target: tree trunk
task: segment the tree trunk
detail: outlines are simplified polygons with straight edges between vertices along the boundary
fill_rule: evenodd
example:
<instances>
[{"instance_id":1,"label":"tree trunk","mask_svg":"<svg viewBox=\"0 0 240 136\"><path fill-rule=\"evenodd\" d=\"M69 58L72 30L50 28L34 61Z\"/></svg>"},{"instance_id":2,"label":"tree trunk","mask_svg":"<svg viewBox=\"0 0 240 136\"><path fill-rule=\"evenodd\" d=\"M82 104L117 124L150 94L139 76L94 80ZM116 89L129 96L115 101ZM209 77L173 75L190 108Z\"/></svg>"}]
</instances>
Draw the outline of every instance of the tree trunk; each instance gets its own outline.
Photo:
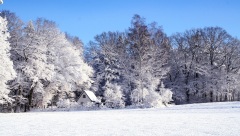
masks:
<instances>
[{"instance_id":1,"label":"tree trunk","mask_svg":"<svg viewBox=\"0 0 240 136\"><path fill-rule=\"evenodd\" d=\"M213 92L211 90L210 95L210 102L213 102Z\"/></svg>"},{"instance_id":2,"label":"tree trunk","mask_svg":"<svg viewBox=\"0 0 240 136\"><path fill-rule=\"evenodd\" d=\"M240 101L240 92L238 92L238 101Z\"/></svg>"},{"instance_id":3,"label":"tree trunk","mask_svg":"<svg viewBox=\"0 0 240 136\"><path fill-rule=\"evenodd\" d=\"M32 105L33 92L35 87L32 87L30 90L29 94L28 99L27 111L30 111L30 108Z\"/></svg>"},{"instance_id":4,"label":"tree trunk","mask_svg":"<svg viewBox=\"0 0 240 136\"><path fill-rule=\"evenodd\" d=\"M27 107L28 107L26 103L24 107L24 112L27 112Z\"/></svg>"},{"instance_id":5,"label":"tree trunk","mask_svg":"<svg viewBox=\"0 0 240 136\"><path fill-rule=\"evenodd\" d=\"M235 101L235 92L232 92L232 101Z\"/></svg>"},{"instance_id":6,"label":"tree trunk","mask_svg":"<svg viewBox=\"0 0 240 136\"><path fill-rule=\"evenodd\" d=\"M228 101L228 97L226 93L225 96L225 101Z\"/></svg>"},{"instance_id":7,"label":"tree trunk","mask_svg":"<svg viewBox=\"0 0 240 136\"><path fill-rule=\"evenodd\" d=\"M20 100L21 102L22 90L22 89L20 85L19 85L18 89L15 94L17 96L16 99L16 104L14 112L16 113L20 113L20 108L21 104Z\"/></svg>"},{"instance_id":8,"label":"tree trunk","mask_svg":"<svg viewBox=\"0 0 240 136\"><path fill-rule=\"evenodd\" d=\"M186 100L188 104L190 102L190 98L189 89L188 91L187 89L186 94L187 99Z\"/></svg>"},{"instance_id":9,"label":"tree trunk","mask_svg":"<svg viewBox=\"0 0 240 136\"><path fill-rule=\"evenodd\" d=\"M16 105L15 108L15 113L20 113L20 105Z\"/></svg>"}]
</instances>

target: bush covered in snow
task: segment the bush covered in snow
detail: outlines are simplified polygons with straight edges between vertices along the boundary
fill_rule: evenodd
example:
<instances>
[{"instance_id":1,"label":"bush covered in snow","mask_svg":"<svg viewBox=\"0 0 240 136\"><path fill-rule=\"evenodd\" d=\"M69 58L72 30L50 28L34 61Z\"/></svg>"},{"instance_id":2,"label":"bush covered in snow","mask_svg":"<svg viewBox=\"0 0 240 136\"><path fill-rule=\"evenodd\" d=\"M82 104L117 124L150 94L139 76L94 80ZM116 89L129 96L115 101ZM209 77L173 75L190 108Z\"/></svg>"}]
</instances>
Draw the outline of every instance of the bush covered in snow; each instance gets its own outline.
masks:
<instances>
[{"instance_id":1,"label":"bush covered in snow","mask_svg":"<svg viewBox=\"0 0 240 136\"><path fill-rule=\"evenodd\" d=\"M60 108L69 108L70 106L70 100L68 99L62 99L57 102L57 107Z\"/></svg>"},{"instance_id":2,"label":"bush covered in snow","mask_svg":"<svg viewBox=\"0 0 240 136\"><path fill-rule=\"evenodd\" d=\"M124 104L123 96L121 88L122 87L116 84L113 84L107 83L105 87L104 98L106 99L105 101L105 105L110 108L121 108L125 107L125 102Z\"/></svg>"}]
</instances>

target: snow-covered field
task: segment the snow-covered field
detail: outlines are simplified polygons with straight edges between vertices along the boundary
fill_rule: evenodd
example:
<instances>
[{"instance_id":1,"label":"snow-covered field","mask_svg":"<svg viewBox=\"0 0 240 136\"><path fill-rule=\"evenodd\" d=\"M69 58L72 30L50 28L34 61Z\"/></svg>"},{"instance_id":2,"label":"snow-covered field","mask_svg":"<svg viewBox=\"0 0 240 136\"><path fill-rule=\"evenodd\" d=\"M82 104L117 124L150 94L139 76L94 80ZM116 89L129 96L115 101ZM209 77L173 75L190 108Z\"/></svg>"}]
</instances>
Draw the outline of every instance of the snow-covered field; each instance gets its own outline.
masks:
<instances>
[{"instance_id":1,"label":"snow-covered field","mask_svg":"<svg viewBox=\"0 0 240 136\"><path fill-rule=\"evenodd\" d=\"M165 136L163 135L184 136L240 136L240 102L230 102L228 103L195 104L188 105L174 106L169 108L153 109L135 109L113 110L91 111L65 112L38 112L14 114L0 114L0 136L93 136L97 135L102 136L126 136L124 135L133 136Z\"/></svg>"}]
</instances>

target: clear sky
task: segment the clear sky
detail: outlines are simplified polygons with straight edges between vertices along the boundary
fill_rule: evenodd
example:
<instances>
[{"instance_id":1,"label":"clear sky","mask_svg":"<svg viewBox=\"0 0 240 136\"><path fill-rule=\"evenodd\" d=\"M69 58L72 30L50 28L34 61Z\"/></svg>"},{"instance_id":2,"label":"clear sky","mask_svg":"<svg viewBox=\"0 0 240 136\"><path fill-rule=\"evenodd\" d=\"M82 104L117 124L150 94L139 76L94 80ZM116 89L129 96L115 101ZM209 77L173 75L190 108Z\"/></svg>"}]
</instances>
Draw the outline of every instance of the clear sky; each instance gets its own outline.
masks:
<instances>
[{"instance_id":1,"label":"clear sky","mask_svg":"<svg viewBox=\"0 0 240 136\"><path fill-rule=\"evenodd\" d=\"M4 4L0 6L0 10L4 9L14 12L25 21L34 20L38 17L42 17L56 22L62 31L67 32L74 36L78 36L85 44L94 39L94 36L105 31L124 31L130 27L130 21L134 14L138 14L145 18L148 24L155 21L162 27L168 36L176 32L183 32L188 29L209 26L220 26L229 32L232 36L240 38L240 0L4 0Z\"/></svg>"}]
</instances>

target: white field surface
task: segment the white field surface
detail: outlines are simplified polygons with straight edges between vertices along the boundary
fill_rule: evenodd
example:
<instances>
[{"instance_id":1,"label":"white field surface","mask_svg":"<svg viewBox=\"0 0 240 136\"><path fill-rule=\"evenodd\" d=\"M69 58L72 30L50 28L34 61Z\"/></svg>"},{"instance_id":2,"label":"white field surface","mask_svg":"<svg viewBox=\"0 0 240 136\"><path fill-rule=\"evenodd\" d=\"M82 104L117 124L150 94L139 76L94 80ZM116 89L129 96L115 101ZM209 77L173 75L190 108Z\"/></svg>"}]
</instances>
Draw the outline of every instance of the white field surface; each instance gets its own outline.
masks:
<instances>
[{"instance_id":1,"label":"white field surface","mask_svg":"<svg viewBox=\"0 0 240 136\"><path fill-rule=\"evenodd\" d=\"M113 110L89 111L58 112L35 112L15 114L0 114L0 136L96 136L163 136L167 135L174 136L240 136L240 102L230 102L228 103L219 103L197 104L174 106L169 108L149 109L135 109Z\"/></svg>"}]
</instances>

